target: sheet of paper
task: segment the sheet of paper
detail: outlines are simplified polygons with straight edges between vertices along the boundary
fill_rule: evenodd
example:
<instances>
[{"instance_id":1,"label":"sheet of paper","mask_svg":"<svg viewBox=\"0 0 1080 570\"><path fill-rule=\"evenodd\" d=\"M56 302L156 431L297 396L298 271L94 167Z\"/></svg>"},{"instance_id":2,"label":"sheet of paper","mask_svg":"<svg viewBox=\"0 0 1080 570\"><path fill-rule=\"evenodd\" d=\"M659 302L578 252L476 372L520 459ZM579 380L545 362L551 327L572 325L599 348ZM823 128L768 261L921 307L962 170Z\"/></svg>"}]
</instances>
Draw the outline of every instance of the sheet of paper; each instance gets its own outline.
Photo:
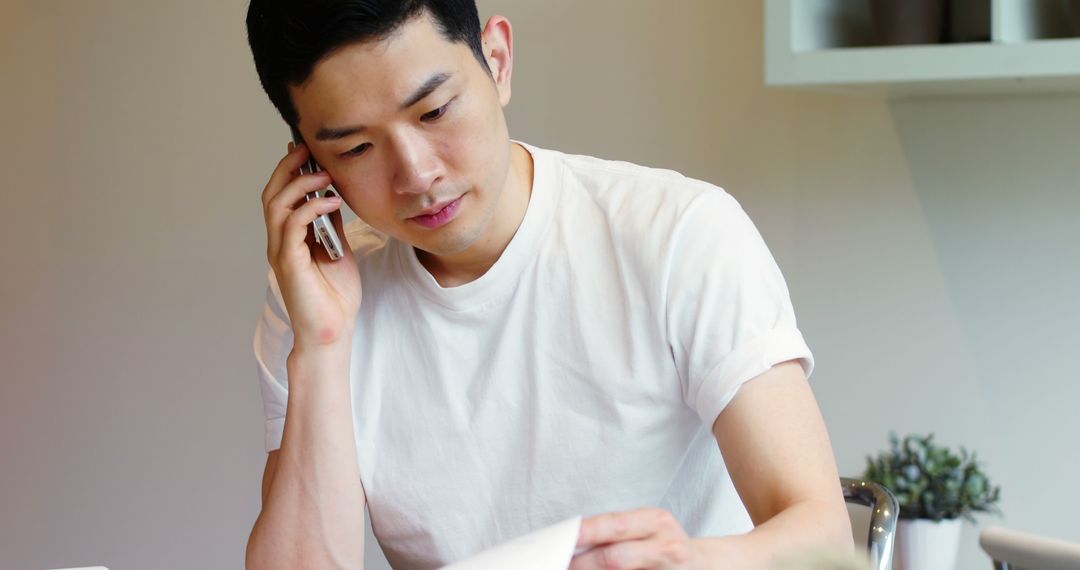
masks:
<instances>
[{"instance_id":1,"label":"sheet of paper","mask_svg":"<svg viewBox=\"0 0 1080 570\"><path fill-rule=\"evenodd\" d=\"M503 570L510 568L517 570L566 570L574 553L579 534L582 517L578 516L500 544L466 559L444 567L442 570Z\"/></svg>"}]
</instances>

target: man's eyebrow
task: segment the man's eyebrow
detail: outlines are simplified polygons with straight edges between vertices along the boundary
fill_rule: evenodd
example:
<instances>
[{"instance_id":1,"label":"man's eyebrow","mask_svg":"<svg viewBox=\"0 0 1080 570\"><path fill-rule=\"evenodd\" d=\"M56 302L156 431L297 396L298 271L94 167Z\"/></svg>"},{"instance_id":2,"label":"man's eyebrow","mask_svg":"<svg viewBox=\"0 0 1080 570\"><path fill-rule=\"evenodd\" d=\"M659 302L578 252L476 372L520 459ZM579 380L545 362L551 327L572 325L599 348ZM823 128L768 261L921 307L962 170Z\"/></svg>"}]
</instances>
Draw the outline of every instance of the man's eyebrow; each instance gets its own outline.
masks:
<instances>
[{"instance_id":1,"label":"man's eyebrow","mask_svg":"<svg viewBox=\"0 0 1080 570\"><path fill-rule=\"evenodd\" d=\"M399 110L404 111L421 101L428 96L444 83L451 78L451 74L444 72L434 74L400 105ZM319 129L316 134L316 140L323 141L338 140L364 131L367 127L361 126L335 128L331 127L324 127Z\"/></svg>"},{"instance_id":2,"label":"man's eyebrow","mask_svg":"<svg viewBox=\"0 0 1080 570\"><path fill-rule=\"evenodd\" d=\"M428 96L440 86L452 77L450 74L445 72L440 72L433 75L404 102L400 105L399 110L403 111L411 107Z\"/></svg>"}]
</instances>

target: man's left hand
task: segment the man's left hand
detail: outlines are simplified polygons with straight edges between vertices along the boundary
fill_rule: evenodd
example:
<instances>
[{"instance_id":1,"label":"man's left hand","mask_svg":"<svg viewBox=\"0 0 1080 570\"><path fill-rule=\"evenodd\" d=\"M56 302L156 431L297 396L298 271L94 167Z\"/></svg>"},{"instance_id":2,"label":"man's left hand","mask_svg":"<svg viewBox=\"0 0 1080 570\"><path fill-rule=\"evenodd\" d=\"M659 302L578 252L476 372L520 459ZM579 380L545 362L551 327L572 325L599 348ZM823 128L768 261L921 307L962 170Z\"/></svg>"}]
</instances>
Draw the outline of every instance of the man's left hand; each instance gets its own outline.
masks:
<instances>
[{"instance_id":1,"label":"man's left hand","mask_svg":"<svg viewBox=\"0 0 1080 570\"><path fill-rule=\"evenodd\" d=\"M687 570L700 568L700 555L695 541L689 538L675 517L664 509L649 508L630 511L600 515L583 519L577 545L579 551L590 549L573 557L569 570L601 570L676 569Z\"/></svg>"}]
</instances>

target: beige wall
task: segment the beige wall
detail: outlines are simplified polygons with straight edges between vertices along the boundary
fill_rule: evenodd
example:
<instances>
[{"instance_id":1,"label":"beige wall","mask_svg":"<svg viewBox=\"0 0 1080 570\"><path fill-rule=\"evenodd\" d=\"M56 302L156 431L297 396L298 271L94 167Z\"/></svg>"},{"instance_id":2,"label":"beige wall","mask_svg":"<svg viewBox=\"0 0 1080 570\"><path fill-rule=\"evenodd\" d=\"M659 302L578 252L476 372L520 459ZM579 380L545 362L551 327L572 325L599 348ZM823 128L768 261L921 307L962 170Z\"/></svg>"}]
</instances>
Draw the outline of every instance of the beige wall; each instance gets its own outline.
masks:
<instances>
[{"instance_id":1,"label":"beige wall","mask_svg":"<svg viewBox=\"0 0 1080 570\"><path fill-rule=\"evenodd\" d=\"M905 103L763 89L761 5L753 1L481 0L481 13L506 13L516 28L514 100L508 112L513 137L543 146L666 167L722 185L739 199L763 232L788 279L802 327L819 361L813 382L832 432L842 472L859 473L865 454L884 446L888 430L937 432L942 441L976 448L1003 489L1004 525L1080 541L1072 515L1080 505L1069 491L1078 463L1080 381L1074 362L1080 316L1080 223L1080 98L967 99ZM261 413L250 345L266 268L259 192L287 141L287 131L258 87L243 31L246 2L98 0L8 1L0 5L2 208L0 269L0 567L29 569L102 563L113 568L240 567L246 534L258 510L262 451ZM960 568L987 568L970 527L965 536Z\"/></svg>"}]
</instances>

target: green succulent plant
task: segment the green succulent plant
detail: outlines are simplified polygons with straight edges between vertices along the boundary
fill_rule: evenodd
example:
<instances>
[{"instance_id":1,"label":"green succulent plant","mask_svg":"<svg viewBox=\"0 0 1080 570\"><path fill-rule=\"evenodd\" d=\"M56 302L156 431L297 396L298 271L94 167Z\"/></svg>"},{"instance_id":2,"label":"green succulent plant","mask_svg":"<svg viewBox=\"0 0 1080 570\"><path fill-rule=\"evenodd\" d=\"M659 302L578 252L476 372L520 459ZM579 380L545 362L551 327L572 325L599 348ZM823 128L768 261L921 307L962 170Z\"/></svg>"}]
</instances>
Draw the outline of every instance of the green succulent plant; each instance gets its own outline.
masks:
<instances>
[{"instance_id":1,"label":"green succulent plant","mask_svg":"<svg viewBox=\"0 0 1080 570\"><path fill-rule=\"evenodd\" d=\"M961 446L959 455L946 447L933 444L933 433L925 436L908 435L901 441L895 433L890 433L890 450L881 452L875 457L868 456L863 479L881 484L893 492L900 504L900 519L926 519L936 521L961 517L974 522L973 512L1001 513L996 507L1001 489L992 485L973 454Z\"/></svg>"}]
</instances>

